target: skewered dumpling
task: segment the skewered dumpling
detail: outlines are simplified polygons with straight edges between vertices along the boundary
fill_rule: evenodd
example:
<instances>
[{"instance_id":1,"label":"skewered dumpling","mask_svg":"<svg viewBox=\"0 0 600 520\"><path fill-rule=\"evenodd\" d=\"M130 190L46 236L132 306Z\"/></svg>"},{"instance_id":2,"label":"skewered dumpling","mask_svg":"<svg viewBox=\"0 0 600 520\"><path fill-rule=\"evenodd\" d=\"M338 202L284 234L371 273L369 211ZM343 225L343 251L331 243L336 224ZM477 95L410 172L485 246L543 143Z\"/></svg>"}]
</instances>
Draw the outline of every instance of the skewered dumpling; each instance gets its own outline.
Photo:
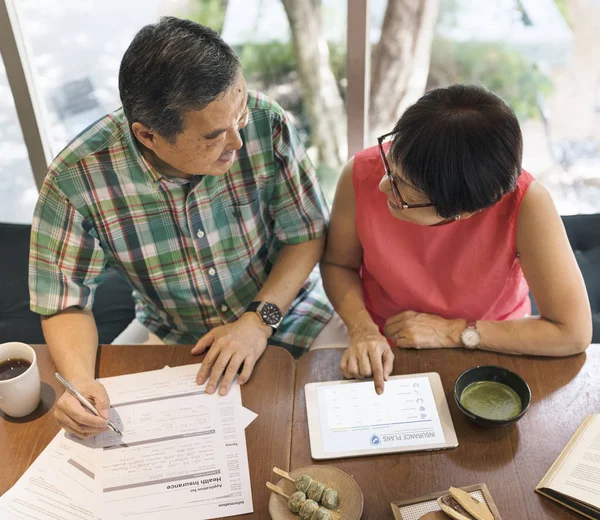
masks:
<instances>
[{"instance_id":1,"label":"skewered dumpling","mask_svg":"<svg viewBox=\"0 0 600 520\"><path fill-rule=\"evenodd\" d=\"M297 491L292 493L288 500L288 506L290 510L295 513L298 513L302 505L306 499L306 494L301 491Z\"/></svg>"},{"instance_id":2,"label":"skewered dumpling","mask_svg":"<svg viewBox=\"0 0 600 520\"><path fill-rule=\"evenodd\" d=\"M326 509L321 507L315 512L311 518L311 520L331 520L331 513Z\"/></svg>"},{"instance_id":3,"label":"skewered dumpling","mask_svg":"<svg viewBox=\"0 0 600 520\"><path fill-rule=\"evenodd\" d=\"M310 476L306 475L302 475L296 479L295 480L294 485L295 483L295 488L297 491L301 491L306 494L311 484L312 484L313 480Z\"/></svg>"},{"instance_id":4,"label":"skewered dumpling","mask_svg":"<svg viewBox=\"0 0 600 520\"><path fill-rule=\"evenodd\" d=\"M316 502L320 502L325 488L324 484L313 480L308 489L307 494L306 492L308 498Z\"/></svg>"},{"instance_id":5,"label":"skewered dumpling","mask_svg":"<svg viewBox=\"0 0 600 520\"><path fill-rule=\"evenodd\" d=\"M302 520L311 520L315 512L319 509L319 505L315 501L308 499L302 505L299 511L299 515Z\"/></svg>"},{"instance_id":6,"label":"skewered dumpling","mask_svg":"<svg viewBox=\"0 0 600 520\"><path fill-rule=\"evenodd\" d=\"M339 505L339 499L337 491L331 488L326 488L323 492L322 496L321 503L325 508L333 510L337 509Z\"/></svg>"}]
</instances>

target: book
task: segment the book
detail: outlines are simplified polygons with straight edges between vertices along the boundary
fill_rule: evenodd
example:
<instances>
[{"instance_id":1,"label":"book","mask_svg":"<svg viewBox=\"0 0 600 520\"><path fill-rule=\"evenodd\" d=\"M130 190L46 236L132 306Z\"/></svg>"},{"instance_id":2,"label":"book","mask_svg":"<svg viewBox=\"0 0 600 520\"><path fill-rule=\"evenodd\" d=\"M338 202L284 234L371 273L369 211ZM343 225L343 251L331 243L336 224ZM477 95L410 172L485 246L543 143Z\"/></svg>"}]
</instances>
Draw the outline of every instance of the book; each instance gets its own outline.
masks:
<instances>
[{"instance_id":1,"label":"book","mask_svg":"<svg viewBox=\"0 0 600 520\"><path fill-rule=\"evenodd\" d=\"M536 488L537 492L571 509L588 518L595 519L600 519L600 413L587 416Z\"/></svg>"}]
</instances>

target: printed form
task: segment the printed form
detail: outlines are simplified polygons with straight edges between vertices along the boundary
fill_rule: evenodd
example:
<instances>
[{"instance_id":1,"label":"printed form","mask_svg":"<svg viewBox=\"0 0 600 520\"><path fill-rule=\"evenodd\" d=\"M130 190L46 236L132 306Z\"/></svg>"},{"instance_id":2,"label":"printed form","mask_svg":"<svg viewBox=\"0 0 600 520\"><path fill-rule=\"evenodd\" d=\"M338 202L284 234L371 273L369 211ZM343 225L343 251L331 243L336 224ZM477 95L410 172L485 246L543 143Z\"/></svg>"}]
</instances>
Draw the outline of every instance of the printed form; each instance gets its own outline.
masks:
<instances>
[{"instance_id":1,"label":"printed form","mask_svg":"<svg viewBox=\"0 0 600 520\"><path fill-rule=\"evenodd\" d=\"M348 384L318 386L317 390L323 445L324 451L334 453L380 447L388 448L426 444L444 443L445 439L430 383L428 377L410 377L412 378L392 379L385 383L385 392L381 395L377 395L372 382L355 382Z\"/></svg>"},{"instance_id":2,"label":"printed form","mask_svg":"<svg viewBox=\"0 0 600 520\"><path fill-rule=\"evenodd\" d=\"M101 520L99 514L101 507L94 492L94 476L90 464L91 448L74 441L72 436L61 430L15 485L0 498L0 519L5 520L55 519L66 520Z\"/></svg>"},{"instance_id":3,"label":"printed form","mask_svg":"<svg viewBox=\"0 0 600 520\"><path fill-rule=\"evenodd\" d=\"M159 520L176 517L180 519L209 519L253 512L245 434L245 428L257 415L242 406L239 385L233 385L228 396L208 395L195 381L198 364L102 380L111 399L111 418L123 432L123 438L108 431L83 444L62 431L15 486L0 500L0 512L3 506L15 509L15 496L23 513L9 518L31 518L25 514L29 502L30 513L36 512L35 518L54 518L52 508L45 512L28 497L41 495L45 504L50 491L46 481L42 482L39 474L50 476L54 485L54 473L61 473L60 492L52 492L53 500L61 495L77 515L63 517L68 520L135 517ZM36 475L36 494L31 495L32 479L28 475Z\"/></svg>"}]
</instances>

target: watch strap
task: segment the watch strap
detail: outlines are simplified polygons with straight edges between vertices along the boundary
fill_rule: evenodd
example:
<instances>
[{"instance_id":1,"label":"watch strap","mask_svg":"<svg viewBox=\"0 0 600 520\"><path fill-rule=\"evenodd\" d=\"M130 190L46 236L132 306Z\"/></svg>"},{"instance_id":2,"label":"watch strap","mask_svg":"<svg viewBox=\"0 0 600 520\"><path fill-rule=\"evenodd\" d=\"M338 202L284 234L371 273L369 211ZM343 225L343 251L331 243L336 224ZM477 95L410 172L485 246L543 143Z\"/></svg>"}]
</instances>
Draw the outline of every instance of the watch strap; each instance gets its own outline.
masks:
<instances>
[{"instance_id":1,"label":"watch strap","mask_svg":"<svg viewBox=\"0 0 600 520\"><path fill-rule=\"evenodd\" d=\"M254 301L247 307L246 312L256 312L261 304L263 302L258 301Z\"/></svg>"}]
</instances>

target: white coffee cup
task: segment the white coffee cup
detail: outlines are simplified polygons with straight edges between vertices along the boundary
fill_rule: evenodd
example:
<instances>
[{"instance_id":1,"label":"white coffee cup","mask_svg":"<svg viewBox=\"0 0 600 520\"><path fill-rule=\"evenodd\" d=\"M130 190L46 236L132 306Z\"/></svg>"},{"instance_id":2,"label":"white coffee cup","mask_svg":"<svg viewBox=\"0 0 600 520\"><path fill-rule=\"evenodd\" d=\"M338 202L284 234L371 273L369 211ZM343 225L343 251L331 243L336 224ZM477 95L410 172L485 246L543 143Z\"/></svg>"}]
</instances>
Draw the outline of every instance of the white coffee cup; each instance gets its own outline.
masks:
<instances>
[{"instance_id":1,"label":"white coffee cup","mask_svg":"<svg viewBox=\"0 0 600 520\"><path fill-rule=\"evenodd\" d=\"M27 361L31 364L25 372L14 378L0 381L0 410L7 415L14 417L23 417L33 412L37 407L40 401L41 389L41 384L40 377L35 350L30 346L26 344L17 342L0 344L0 363L9 359L21 358Z\"/></svg>"}]
</instances>

